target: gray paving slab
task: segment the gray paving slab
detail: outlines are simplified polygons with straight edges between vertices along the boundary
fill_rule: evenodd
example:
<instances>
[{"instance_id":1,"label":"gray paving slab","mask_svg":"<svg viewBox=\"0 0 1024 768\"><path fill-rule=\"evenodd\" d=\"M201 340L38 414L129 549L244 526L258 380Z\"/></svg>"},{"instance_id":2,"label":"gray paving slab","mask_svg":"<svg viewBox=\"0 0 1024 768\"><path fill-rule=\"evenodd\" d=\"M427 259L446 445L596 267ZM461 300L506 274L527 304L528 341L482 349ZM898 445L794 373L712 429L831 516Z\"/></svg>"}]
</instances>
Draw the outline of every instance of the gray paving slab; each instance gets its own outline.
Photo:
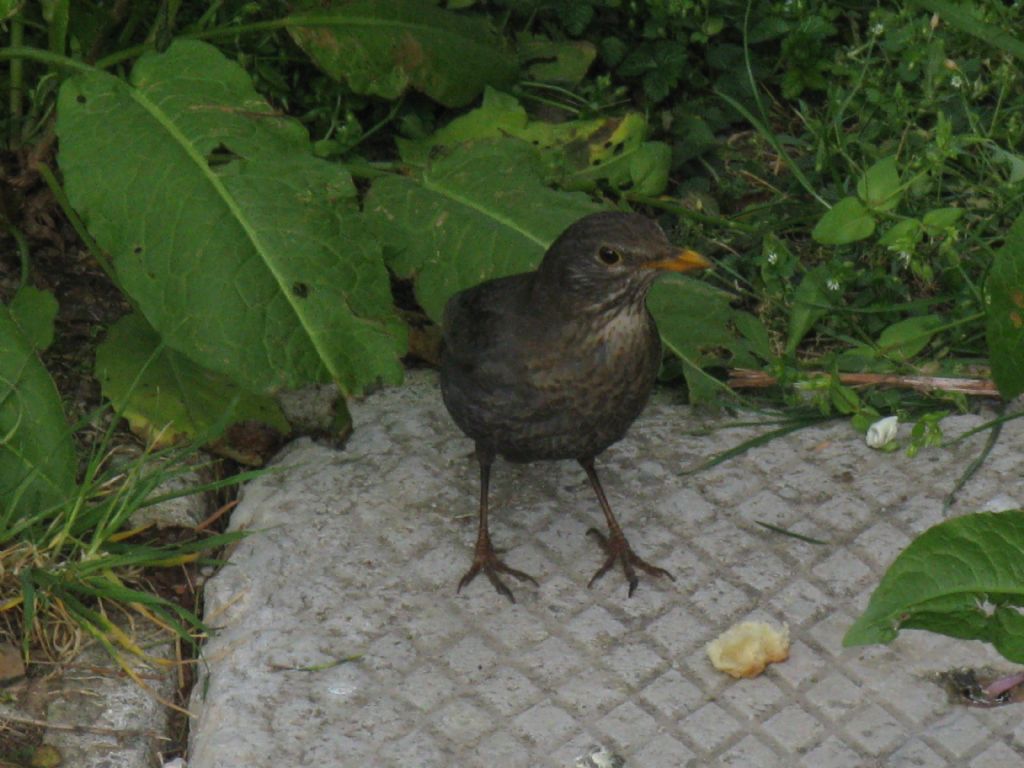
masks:
<instances>
[{"instance_id":1,"label":"gray paving slab","mask_svg":"<svg viewBox=\"0 0 1024 768\"><path fill-rule=\"evenodd\" d=\"M469 562L476 523L477 471L470 447L445 414L434 374L424 372L352 406L356 430L343 452L299 440L281 454L275 471L247 486L231 527L253 530L206 589L206 622L217 628L205 649L192 701L191 766L483 766L503 768L608 764L614 754L629 768L669 766L1024 766L1024 734L1020 705L984 710L953 705L930 675L960 665L1010 666L986 646L909 630L890 646L843 649L840 640L894 555L918 532L946 517L974 510L1024 506L1020 452L1024 420L1008 423L992 461L966 485L953 508L943 511L943 497L986 438L982 435L910 458L871 450L846 423L801 430L695 476L682 472L768 427L729 427L729 419L692 410L660 392L628 435L598 461L609 498L637 551L676 574L675 584L644 579L632 600L620 573L611 573L589 590L586 584L602 557L584 531L602 518L581 470L572 462L494 466L492 535L509 563L534 575L541 586L513 584L519 603L511 606L481 578L457 595L454 588ZM751 680L733 680L710 667L704 645L731 624L751 618L788 623L793 641L790 660ZM754 522L762 520L828 541L823 547L771 533ZM946 434L955 435L984 420L967 414L946 419Z\"/></svg>"}]
</instances>

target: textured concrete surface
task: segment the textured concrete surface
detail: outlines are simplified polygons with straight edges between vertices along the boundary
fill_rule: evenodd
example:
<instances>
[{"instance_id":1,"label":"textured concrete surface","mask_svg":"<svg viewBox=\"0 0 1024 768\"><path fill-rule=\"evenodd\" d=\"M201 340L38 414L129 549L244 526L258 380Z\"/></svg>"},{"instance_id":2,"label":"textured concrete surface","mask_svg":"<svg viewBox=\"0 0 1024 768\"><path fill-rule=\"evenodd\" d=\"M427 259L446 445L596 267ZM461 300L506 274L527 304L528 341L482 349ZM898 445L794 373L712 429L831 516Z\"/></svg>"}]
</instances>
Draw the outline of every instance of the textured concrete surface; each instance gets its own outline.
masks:
<instances>
[{"instance_id":1,"label":"textured concrete surface","mask_svg":"<svg viewBox=\"0 0 1024 768\"><path fill-rule=\"evenodd\" d=\"M22 743L18 737L41 723L46 725L41 744L32 755L31 766L59 765L63 768L148 768L161 765L164 753L172 742L167 734L170 728L169 710L131 680L97 643L89 643L71 662L43 677L22 678L0 687L0 766L15 765L4 761L4 757L30 759L15 750ZM173 670L155 671L129 660L154 693L165 699L173 698L177 688L177 677ZM166 641L166 636L143 636L139 642L150 653L161 658L173 658L173 649Z\"/></svg>"},{"instance_id":2,"label":"textured concrete surface","mask_svg":"<svg viewBox=\"0 0 1024 768\"><path fill-rule=\"evenodd\" d=\"M86 647L57 683L47 708L47 722L52 726L45 732L44 743L57 748L62 755L62 768L137 768L162 764L162 754L169 742L165 737L170 721L168 709L126 676L102 648L94 644ZM164 670L156 671L136 666L153 692L167 700L174 698L177 676ZM173 658L173 649L161 639L161 645L142 642L149 652L160 658Z\"/></svg>"},{"instance_id":3,"label":"textured concrete surface","mask_svg":"<svg viewBox=\"0 0 1024 768\"><path fill-rule=\"evenodd\" d=\"M693 412L662 393L626 437L598 462L613 507L638 552L675 573L676 584L644 579L632 600L619 571L586 589L602 555L584 531L602 518L582 471L573 462L495 466L492 481L492 535L509 563L537 577L540 587L511 583L520 602L512 607L481 577L459 596L454 588L469 563L476 522L477 472L470 446L446 417L433 374L421 373L403 388L384 391L352 407L357 429L344 452L298 441L279 458L282 469L248 485L231 525L253 531L207 588L207 621L219 629L208 643L192 702L191 767L256 766L484 766L501 768L623 764L628 768L668 766L924 766L1024 766L1024 719L1019 705L983 710L952 704L930 675L964 664L1013 668L984 645L909 631L888 647L842 649L840 639L895 554L918 532L955 513L1024 506L1021 454L1024 420L1009 423L998 448L947 513L942 498L985 440L981 434L948 449L925 450L915 459L872 451L846 423L805 429L692 477L681 472L770 426L729 428L729 421ZM791 658L757 679L736 681L711 669L703 647L730 624L749 617L789 623L793 639ZM766 531L756 519L828 541L821 547ZM944 422L949 436L982 422L982 417L962 416Z\"/></svg>"}]
</instances>

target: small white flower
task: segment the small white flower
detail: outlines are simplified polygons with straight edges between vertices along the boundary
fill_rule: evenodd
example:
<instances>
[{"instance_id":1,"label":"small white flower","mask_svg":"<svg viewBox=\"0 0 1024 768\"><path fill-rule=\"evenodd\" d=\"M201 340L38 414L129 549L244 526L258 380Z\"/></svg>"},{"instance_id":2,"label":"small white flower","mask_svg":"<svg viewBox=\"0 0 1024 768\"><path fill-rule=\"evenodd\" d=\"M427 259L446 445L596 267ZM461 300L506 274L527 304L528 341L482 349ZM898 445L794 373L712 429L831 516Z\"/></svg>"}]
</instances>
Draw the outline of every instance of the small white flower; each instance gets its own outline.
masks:
<instances>
[{"instance_id":1,"label":"small white flower","mask_svg":"<svg viewBox=\"0 0 1024 768\"><path fill-rule=\"evenodd\" d=\"M839 291L840 287L840 283L838 279L834 278L829 278L826 283L828 289L834 292Z\"/></svg>"},{"instance_id":2,"label":"small white flower","mask_svg":"<svg viewBox=\"0 0 1024 768\"><path fill-rule=\"evenodd\" d=\"M771 265L775 265L778 260L778 253L774 249L770 249L766 255L767 262Z\"/></svg>"},{"instance_id":3,"label":"small white flower","mask_svg":"<svg viewBox=\"0 0 1024 768\"><path fill-rule=\"evenodd\" d=\"M911 254L907 251L903 250L905 251L901 251L897 254L897 258L900 263L902 268L906 268L909 264L911 259Z\"/></svg>"},{"instance_id":4,"label":"small white flower","mask_svg":"<svg viewBox=\"0 0 1024 768\"><path fill-rule=\"evenodd\" d=\"M880 36L884 33L885 29L884 24L878 22L871 27L871 34L875 36Z\"/></svg>"},{"instance_id":5,"label":"small white flower","mask_svg":"<svg viewBox=\"0 0 1024 768\"><path fill-rule=\"evenodd\" d=\"M958 89L962 88L963 84L963 79L958 75L954 75L950 80L950 84L954 89Z\"/></svg>"},{"instance_id":6,"label":"small white flower","mask_svg":"<svg viewBox=\"0 0 1024 768\"><path fill-rule=\"evenodd\" d=\"M866 435L866 442L869 447L877 449L881 448L891 442L896 436L898 429L898 417L894 416L890 416L882 419L870 425Z\"/></svg>"}]
</instances>

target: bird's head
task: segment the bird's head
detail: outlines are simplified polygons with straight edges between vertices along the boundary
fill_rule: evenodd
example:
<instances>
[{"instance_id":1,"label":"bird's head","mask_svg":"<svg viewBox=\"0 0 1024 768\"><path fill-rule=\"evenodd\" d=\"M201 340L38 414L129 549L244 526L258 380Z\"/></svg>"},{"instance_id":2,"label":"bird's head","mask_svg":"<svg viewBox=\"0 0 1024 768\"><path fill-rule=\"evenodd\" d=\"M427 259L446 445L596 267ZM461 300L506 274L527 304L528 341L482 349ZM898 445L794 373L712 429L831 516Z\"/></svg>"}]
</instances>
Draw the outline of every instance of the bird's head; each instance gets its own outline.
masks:
<instances>
[{"instance_id":1,"label":"bird's head","mask_svg":"<svg viewBox=\"0 0 1024 768\"><path fill-rule=\"evenodd\" d=\"M540 285L568 301L601 310L613 307L642 306L648 290L658 276L666 272L686 272L711 267L710 262L692 250L680 248L671 244L657 223L639 214L616 212L601 212L586 216L568 227L548 249L537 271L537 280Z\"/></svg>"}]
</instances>

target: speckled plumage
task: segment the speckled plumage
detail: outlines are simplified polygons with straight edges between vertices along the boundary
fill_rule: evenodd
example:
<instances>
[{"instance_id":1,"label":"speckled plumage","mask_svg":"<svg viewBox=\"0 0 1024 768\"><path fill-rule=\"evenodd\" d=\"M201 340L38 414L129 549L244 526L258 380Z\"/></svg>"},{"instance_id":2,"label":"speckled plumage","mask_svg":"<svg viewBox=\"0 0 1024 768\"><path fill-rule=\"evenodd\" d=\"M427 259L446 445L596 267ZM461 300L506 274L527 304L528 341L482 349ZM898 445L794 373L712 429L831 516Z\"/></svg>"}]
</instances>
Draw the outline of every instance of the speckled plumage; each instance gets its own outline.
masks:
<instances>
[{"instance_id":1,"label":"speckled plumage","mask_svg":"<svg viewBox=\"0 0 1024 768\"><path fill-rule=\"evenodd\" d=\"M445 310L441 376L443 400L459 428L475 441L481 464L481 527L474 567L462 585L483 569L500 592L512 597L493 573L494 569L529 578L498 561L491 550L486 521L486 495L490 464L495 454L517 462L576 458L585 467L609 520L612 539L622 538L622 548L629 549L604 500L592 459L623 436L645 405L655 381L662 353L656 325L645 305L646 293L663 269L682 271L708 266L701 257L672 246L655 222L635 214L607 212L585 217L571 226L553 243L536 271L488 281L453 296ZM633 590L636 579L624 562Z\"/></svg>"}]
</instances>

